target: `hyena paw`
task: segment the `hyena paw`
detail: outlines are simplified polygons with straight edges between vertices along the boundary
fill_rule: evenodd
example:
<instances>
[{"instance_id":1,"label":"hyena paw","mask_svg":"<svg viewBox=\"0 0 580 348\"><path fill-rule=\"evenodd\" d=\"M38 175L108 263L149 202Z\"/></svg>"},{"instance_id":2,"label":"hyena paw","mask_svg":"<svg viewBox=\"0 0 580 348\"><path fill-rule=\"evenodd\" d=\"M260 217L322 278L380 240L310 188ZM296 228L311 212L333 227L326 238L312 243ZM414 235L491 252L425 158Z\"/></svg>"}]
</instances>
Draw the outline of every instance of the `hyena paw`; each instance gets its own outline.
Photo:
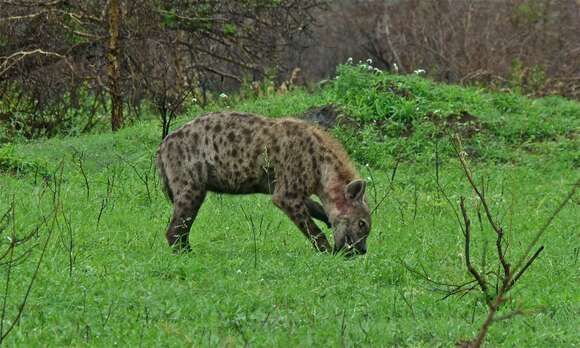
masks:
<instances>
[{"instance_id":1,"label":"hyena paw","mask_svg":"<svg viewBox=\"0 0 580 348\"><path fill-rule=\"evenodd\" d=\"M192 250L191 246L188 244L175 244L171 247L173 248L173 253L177 255L182 254L186 254L191 252Z\"/></svg>"}]
</instances>

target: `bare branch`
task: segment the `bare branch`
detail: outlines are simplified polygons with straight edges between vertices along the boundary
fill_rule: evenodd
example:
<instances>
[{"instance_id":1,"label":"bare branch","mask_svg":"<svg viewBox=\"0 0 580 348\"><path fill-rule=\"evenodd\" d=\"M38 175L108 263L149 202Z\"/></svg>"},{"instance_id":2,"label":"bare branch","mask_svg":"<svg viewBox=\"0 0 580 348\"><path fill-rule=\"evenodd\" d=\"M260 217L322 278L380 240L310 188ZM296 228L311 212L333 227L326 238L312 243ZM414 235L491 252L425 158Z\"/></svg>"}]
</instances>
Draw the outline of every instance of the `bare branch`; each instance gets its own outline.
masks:
<instances>
[{"instance_id":1,"label":"bare branch","mask_svg":"<svg viewBox=\"0 0 580 348\"><path fill-rule=\"evenodd\" d=\"M471 263L470 254L470 233L471 223L466 210L464 202L465 198L461 196L460 205L463 216L465 227L465 258L466 266L468 270L473 276L476 280L482 292L484 293L486 302L489 306L491 303L491 297L485 280L479 273Z\"/></svg>"},{"instance_id":2,"label":"bare branch","mask_svg":"<svg viewBox=\"0 0 580 348\"><path fill-rule=\"evenodd\" d=\"M16 21L30 19L36 18L40 16L48 13L48 11L39 11L41 12L26 15L16 16L12 16L1 18L0 17L0 22L7 21Z\"/></svg>"},{"instance_id":3,"label":"bare branch","mask_svg":"<svg viewBox=\"0 0 580 348\"><path fill-rule=\"evenodd\" d=\"M36 55L41 55L54 57L66 60L66 57L58 53L49 51L45 51L41 49L36 49L29 51L20 51L4 57L0 57L0 77L18 63L29 56Z\"/></svg>"},{"instance_id":4,"label":"bare branch","mask_svg":"<svg viewBox=\"0 0 580 348\"><path fill-rule=\"evenodd\" d=\"M572 186L572 188L559 205L540 229L528 246L524 254L517 263L515 269L519 269L519 268L527 258L529 254L546 231L556 217L568 203L572 198L575 195L576 191L580 185L580 178ZM530 260L529 263L534 260Z\"/></svg>"},{"instance_id":5,"label":"bare branch","mask_svg":"<svg viewBox=\"0 0 580 348\"><path fill-rule=\"evenodd\" d=\"M534 261L544 249L544 246L541 246L536 252L524 266L513 278L509 285L509 288L513 287L518 280L524 273Z\"/></svg>"},{"instance_id":6,"label":"bare branch","mask_svg":"<svg viewBox=\"0 0 580 348\"><path fill-rule=\"evenodd\" d=\"M23 1L5 0L1 0L0 3L3 4L19 7L50 7L58 5L65 2L63 1L65 0L43 1Z\"/></svg>"}]
</instances>

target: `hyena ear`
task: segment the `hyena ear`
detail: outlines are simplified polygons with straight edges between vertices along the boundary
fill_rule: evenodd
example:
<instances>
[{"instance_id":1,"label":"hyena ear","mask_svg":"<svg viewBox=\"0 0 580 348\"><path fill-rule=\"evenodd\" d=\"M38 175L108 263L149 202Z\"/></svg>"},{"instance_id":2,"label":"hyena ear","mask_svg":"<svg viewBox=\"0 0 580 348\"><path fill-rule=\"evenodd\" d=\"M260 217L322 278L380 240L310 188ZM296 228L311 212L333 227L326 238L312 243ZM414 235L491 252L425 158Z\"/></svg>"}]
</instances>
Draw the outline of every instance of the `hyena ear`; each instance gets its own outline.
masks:
<instances>
[{"instance_id":1,"label":"hyena ear","mask_svg":"<svg viewBox=\"0 0 580 348\"><path fill-rule=\"evenodd\" d=\"M351 182L345 187L345 197L349 200L361 200L363 197L366 187L366 181L362 180L355 180Z\"/></svg>"}]
</instances>

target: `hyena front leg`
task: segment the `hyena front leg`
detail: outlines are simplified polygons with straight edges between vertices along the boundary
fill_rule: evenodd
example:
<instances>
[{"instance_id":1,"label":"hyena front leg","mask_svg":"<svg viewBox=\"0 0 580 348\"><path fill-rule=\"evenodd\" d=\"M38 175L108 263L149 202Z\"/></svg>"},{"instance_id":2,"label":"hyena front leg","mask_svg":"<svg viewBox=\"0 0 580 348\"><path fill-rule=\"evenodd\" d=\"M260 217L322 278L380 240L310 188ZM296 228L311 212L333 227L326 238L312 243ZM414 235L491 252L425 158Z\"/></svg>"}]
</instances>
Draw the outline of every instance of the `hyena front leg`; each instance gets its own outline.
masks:
<instances>
[{"instance_id":1,"label":"hyena front leg","mask_svg":"<svg viewBox=\"0 0 580 348\"><path fill-rule=\"evenodd\" d=\"M321 204L309 198L305 198L305 203L307 210L311 217L325 223L328 228L331 228L331 224L328 217Z\"/></svg>"},{"instance_id":2,"label":"hyena front leg","mask_svg":"<svg viewBox=\"0 0 580 348\"><path fill-rule=\"evenodd\" d=\"M188 238L191 227L204 200L206 194L205 190L196 190L190 189L181 194L177 195L174 199L174 209L173 216L166 233L166 237L169 245L173 247L175 252L187 252L191 251Z\"/></svg>"},{"instance_id":3,"label":"hyena front leg","mask_svg":"<svg viewBox=\"0 0 580 348\"><path fill-rule=\"evenodd\" d=\"M312 243L317 250L325 252L331 250L330 245L325 235L312 220L305 203L307 198L298 195L299 198L293 199L288 199L288 197L295 195L289 195L283 192L278 192L273 195L272 200L276 206L286 213L286 214L297 226L302 232Z\"/></svg>"}]
</instances>

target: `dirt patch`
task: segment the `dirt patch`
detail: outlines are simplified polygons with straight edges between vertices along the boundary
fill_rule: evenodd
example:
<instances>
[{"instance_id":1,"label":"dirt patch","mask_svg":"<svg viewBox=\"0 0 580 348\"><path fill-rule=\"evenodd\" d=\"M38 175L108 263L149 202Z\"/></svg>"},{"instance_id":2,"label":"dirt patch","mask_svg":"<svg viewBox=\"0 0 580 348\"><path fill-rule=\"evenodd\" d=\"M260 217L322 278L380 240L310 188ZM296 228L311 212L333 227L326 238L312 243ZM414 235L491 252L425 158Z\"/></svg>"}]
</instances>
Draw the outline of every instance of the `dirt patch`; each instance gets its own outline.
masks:
<instances>
[{"instance_id":1,"label":"dirt patch","mask_svg":"<svg viewBox=\"0 0 580 348\"><path fill-rule=\"evenodd\" d=\"M444 132L452 131L458 133L465 138L470 138L484 130L486 125L476 116L471 114L466 111L461 111L458 113L453 113L443 117L431 112L427 114L426 118L434 124Z\"/></svg>"},{"instance_id":2,"label":"dirt patch","mask_svg":"<svg viewBox=\"0 0 580 348\"><path fill-rule=\"evenodd\" d=\"M411 99L414 97L410 89L401 86L392 81L379 81L375 86L375 90L382 93L388 93L407 99Z\"/></svg>"},{"instance_id":3,"label":"dirt patch","mask_svg":"<svg viewBox=\"0 0 580 348\"><path fill-rule=\"evenodd\" d=\"M311 108L301 115L299 115L296 117L309 122L314 123L325 129L333 128L339 125L344 126L350 127L354 127L358 126L357 122L352 119L342 112L337 106L332 104L328 104L323 106Z\"/></svg>"},{"instance_id":4,"label":"dirt patch","mask_svg":"<svg viewBox=\"0 0 580 348\"><path fill-rule=\"evenodd\" d=\"M476 116L471 114L466 111L461 111L458 113L454 113L442 116L432 112L427 113L423 122L430 122L436 126L440 131L440 136L449 133L457 133L464 138L471 138L475 135L486 129L485 124ZM339 125L347 128L356 129L361 129L363 125L358 122L341 111L339 107L333 104L330 104L318 107L314 107L301 114L296 117L318 125L325 129L330 129ZM393 134L393 130L389 131L391 136L399 136L405 138L412 136L415 132L414 123L408 123L400 127L399 134ZM381 134L392 121L388 119L373 121L373 125Z\"/></svg>"},{"instance_id":5,"label":"dirt patch","mask_svg":"<svg viewBox=\"0 0 580 348\"><path fill-rule=\"evenodd\" d=\"M457 113L453 113L446 116L440 116L430 111L421 122L430 122L438 128L440 136L451 133L458 133L463 138L470 138L486 129L485 124L476 116L464 111ZM403 138L411 137L416 131L414 123L406 123L399 134Z\"/></svg>"}]
</instances>

